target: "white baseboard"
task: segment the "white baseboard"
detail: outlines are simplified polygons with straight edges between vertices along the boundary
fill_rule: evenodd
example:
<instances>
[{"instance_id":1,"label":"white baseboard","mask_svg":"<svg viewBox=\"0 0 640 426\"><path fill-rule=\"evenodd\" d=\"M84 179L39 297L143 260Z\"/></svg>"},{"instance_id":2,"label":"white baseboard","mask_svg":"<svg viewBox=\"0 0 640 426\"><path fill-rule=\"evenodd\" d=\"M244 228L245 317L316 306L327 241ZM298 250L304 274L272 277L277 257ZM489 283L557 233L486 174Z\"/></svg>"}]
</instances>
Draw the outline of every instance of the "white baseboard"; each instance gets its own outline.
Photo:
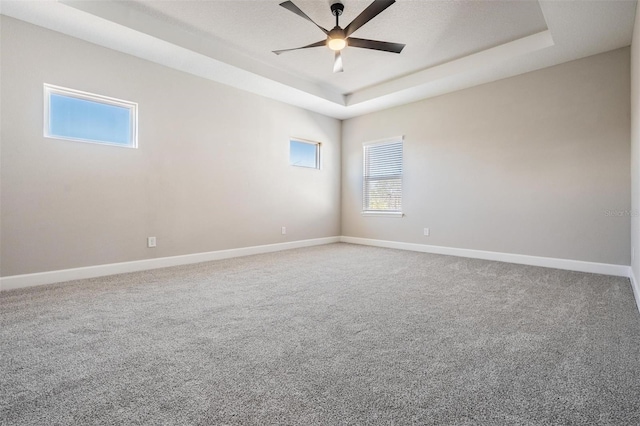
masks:
<instances>
[{"instance_id":1,"label":"white baseboard","mask_svg":"<svg viewBox=\"0 0 640 426\"><path fill-rule=\"evenodd\" d=\"M197 263L312 246L341 242L422 252L521 264L600 274L626 277L630 278L637 304L640 311L640 288L629 266L524 255L410 243L343 236L330 237L248 247L184 255L85 267L29 274L0 277L0 291L9 290L68 281L182 265Z\"/></svg>"},{"instance_id":2,"label":"white baseboard","mask_svg":"<svg viewBox=\"0 0 640 426\"><path fill-rule=\"evenodd\" d=\"M630 267L626 265L609 264L562 259L496 252L429 245L381 240L343 236L339 238L341 242L365 245L447 255L504 262L560 269L608 275L625 277L629 277L629 273Z\"/></svg>"},{"instance_id":3,"label":"white baseboard","mask_svg":"<svg viewBox=\"0 0 640 426\"><path fill-rule=\"evenodd\" d=\"M0 277L0 287L1 291L81 279L154 269L244 256L333 243L340 242L340 237L330 237L248 247L193 254L125 262L53 271L4 277Z\"/></svg>"},{"instance_id":4,"label":"white baseboard","mask_svg":"<svg viewBox=\"0 0 640 426\"><path fill-rule=\"evenodd\" d=\"M634 295L635 297L636 305L640 313L640 287L637 282L632 268L630 266L629 271L629 276Z\"/></svg>"}]
</instances>

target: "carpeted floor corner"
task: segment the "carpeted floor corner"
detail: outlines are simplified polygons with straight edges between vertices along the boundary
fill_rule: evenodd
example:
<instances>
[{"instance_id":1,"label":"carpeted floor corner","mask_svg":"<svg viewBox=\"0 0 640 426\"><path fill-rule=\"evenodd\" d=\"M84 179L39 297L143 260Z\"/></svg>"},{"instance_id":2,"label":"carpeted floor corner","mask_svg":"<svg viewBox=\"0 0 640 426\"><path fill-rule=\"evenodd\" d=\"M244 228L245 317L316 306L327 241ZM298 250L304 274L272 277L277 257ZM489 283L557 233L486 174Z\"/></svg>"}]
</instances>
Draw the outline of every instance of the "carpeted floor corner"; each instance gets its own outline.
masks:
<instances>
[{"instance_id":1,"label":"carpeted floor corner","mask_svg":"<svg viewBox=\"0 0 640 426\"><path fill-rule=\"evenodd\" d=\"M487 261L344 244L330 245L80 281L0 293L0 425L323 425L416 424L439 425L550 425L565 424L640 425L640 318L628 279Z\"/></svg>"}]
</instances>

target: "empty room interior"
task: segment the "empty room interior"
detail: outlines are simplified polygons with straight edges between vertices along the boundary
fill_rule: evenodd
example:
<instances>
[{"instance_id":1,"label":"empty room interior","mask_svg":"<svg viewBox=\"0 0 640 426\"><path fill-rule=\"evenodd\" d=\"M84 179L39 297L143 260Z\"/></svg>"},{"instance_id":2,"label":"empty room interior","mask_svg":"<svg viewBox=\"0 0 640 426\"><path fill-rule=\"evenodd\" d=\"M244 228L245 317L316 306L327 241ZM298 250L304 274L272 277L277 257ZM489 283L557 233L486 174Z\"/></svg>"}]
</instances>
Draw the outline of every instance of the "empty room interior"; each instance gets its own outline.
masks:
<instances>
[{"instance_id":1,"label":"empty room interior","mask_svg":"<svg viewBox=\"0 0 640 426\"><path fill-rule=\"evenodd\" d=\"M493 425L640 425L640 41L640 17L635 0L459 0L402 0L0 1L0 425L366 425L370 424Z\"/></svg>"}]
</instances>

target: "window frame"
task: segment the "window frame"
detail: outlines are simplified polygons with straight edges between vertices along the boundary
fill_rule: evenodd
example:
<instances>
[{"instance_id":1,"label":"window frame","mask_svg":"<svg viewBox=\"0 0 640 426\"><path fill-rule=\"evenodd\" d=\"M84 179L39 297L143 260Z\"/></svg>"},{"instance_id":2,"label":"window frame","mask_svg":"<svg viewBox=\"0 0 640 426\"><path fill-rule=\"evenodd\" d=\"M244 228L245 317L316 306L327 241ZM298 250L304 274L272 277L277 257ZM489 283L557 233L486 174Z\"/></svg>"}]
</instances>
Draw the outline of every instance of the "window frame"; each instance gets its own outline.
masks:
<instances>
[{"instance_id":1,"label":"window frame","mask_svg":"<svg viewBox=\"0 0 640 426\"><path fill-rule=\"evenodd\" d=\"M402 203L403 199L402 192L404 173L404 135L373 141L363 143L362 178L362 209L361 216L392 217L404 217L404 213L402 209ZM401 159L400 190L400 210L375 210L367 209L367 174L367 147L396 144L401 143Z\"/></svg>"},{"instance_id":2,"label":"window frame","mask_svg":"<svg viewBox=\"0 0 640 426\"><path fill-rule=\"evenodd\" d=\"M44 83L43 87L44 103L43 136L47 138L53 139L87 143L137 149L138 147L138 103L78 90ZM51 133L51 125L50 121L51 115L51 94L55 94L72 98L124 108L129 110L129 117L130 129L129 136L130 142L126 144L91 139L57 135Z\"/></svg>"},{"instance_id":3,"label":"window frame","mask_svg":"<svg viewBox=\"0 0 640 426\"><path fill-rule=\"evenodd\" d=\"M292 137L289 140L289 165L291 166L309 169L321 170L321 142L312 141L304 139ZM316 163L315 167L311 167L302 165L294 164L291 163L291 143L293 142L300 143L310 145L315 145L315 155Z\"/></svg>"}]
</instances>

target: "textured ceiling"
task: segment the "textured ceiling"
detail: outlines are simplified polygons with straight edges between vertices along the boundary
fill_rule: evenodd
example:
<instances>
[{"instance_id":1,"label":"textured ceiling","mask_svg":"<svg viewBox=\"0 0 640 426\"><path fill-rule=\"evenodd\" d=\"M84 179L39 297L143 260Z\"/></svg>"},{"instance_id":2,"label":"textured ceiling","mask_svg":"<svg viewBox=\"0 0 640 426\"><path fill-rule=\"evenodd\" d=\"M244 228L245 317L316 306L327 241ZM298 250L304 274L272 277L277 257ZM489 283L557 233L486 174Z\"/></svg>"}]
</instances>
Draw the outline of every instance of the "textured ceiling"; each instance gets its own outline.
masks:
<instances>
[{"instance_id":1,"label":"textured ceiling","mask_svg":"<svg viewBox=\"0 0 640 426\"><path fill-rule=\"evenodd\" d=\"M128 6L153 16L165 22L232 45L238 50L275 67L292 72L345 94L455 59L548 29L538 1L398 1L353 34L354 37L403 43L407 45L401 54L396 54L348 47L343 53L345 73L332 73L333 53L326 46L290 52L277 56L270 52L274 50L304 46L324 39L324 34L312 24L278 5L283 0L243 1L221 1L145 1L127 2ZM315 22L329 30L336 24L330 10L330 0L293 0ZM370 0L343 0L346 9L340 19L340 24L343 28L370 4Z\"/></svg>"},{"instance_id":2,"label":"textured ceiling","mask_svg":"<svg viewBox=\"0 0 640 426\"><path fill-rule=\"evenodd\" d=\"M345 73L332 74L332 52L322 47L273 55L272 51L300 46L321 40L324 34L305 20L278 5L281 0L135 1L100 1L54 0L29 1L1 0L0 13L208 79L334 117L343 119L501 79L629 45L633 34L636 0L399 0L353 34L354 36L407 44L401 55L347 47L343 54ZM329 9L331 0L292 0L320 25L330 28L335 24ZM369 4L371 0L343 0L346 8L340 24L344 27Z\"/></svg>"}]
</instances>

